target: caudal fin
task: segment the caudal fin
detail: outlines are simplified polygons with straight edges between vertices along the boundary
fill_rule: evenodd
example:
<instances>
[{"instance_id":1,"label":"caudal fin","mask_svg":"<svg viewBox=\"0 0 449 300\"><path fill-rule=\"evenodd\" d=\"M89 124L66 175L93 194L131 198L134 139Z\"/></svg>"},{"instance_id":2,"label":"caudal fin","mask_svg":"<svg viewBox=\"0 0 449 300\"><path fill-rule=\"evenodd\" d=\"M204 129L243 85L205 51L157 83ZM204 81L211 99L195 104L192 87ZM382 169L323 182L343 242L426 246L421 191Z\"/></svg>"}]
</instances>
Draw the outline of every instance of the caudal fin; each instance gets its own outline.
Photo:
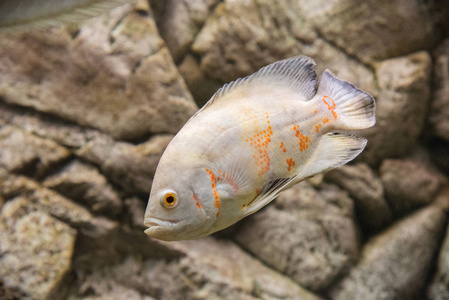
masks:
<instances>
[{"instance_id":1,"label":"caudal fin","mask_svg":"<svg viewBox=\"0 0 449 300\"><path fill-rule=\"evenodd\" d=\"M327 70L325 70L322 76L317 93L318 97L327 104L329 108L332 112L337 123L338 129L362 129L370 127L374 125L376 121L375 116L375 99L368 93L359 89L352 84L346 81L338 79Z\"/></svg>"}]
</instances>

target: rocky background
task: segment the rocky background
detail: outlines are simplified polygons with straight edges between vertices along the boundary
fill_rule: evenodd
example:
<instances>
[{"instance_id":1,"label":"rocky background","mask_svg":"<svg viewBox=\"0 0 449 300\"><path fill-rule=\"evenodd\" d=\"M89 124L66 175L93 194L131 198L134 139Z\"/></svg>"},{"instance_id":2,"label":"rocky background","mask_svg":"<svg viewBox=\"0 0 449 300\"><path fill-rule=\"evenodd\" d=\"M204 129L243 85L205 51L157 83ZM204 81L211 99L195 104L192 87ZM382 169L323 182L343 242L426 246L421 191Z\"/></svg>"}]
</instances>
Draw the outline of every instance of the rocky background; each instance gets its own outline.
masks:
<instances>
[{"instance_id":1,"label":"rocky background","mask_svg":"<svg viewBox=\"0 0 449 300\"><path fill-rule=\"evenodd\" d=\"M307 300L330 299L449 299L449 23L449 1L439 0L335 0L240 0L151 0L138 2L136 6L126 5L82 24L0 36L0 299L168 299L296 299ZM168 243L150 239L143 234L143 213L158 160L170 140L194 112L224 83L252 73L262 66L280 59L299 54L309 55L316 60L319 75L326 68L373 94L377 101L377 125L361 133L369 139L368 147L355 162L298 185L284 193L265 209L224 231L200 240Z\"/></svg>"}]
</instances>

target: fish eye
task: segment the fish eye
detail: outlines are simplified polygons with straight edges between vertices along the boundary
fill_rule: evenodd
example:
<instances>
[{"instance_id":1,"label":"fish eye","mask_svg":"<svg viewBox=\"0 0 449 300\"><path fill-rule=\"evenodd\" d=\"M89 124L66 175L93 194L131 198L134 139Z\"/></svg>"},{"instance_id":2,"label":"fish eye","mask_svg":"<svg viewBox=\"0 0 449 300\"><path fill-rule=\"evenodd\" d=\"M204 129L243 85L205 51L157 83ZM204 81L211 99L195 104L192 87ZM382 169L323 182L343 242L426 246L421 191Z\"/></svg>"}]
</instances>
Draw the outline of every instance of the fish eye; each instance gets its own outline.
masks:
<instances>
[{"instance_id":1,"label":"fish eye","mask_svg":"<svg viewBox=\"0 0 449 300\"><path fill-rule=\"evenodd\" d=\"M169 192L165 194L164 194L162 198L161 199L161 203L163 207L168 208L174 208L177 204L178 203L177 194L173 192Z\"/></svg>"}]
</instances>

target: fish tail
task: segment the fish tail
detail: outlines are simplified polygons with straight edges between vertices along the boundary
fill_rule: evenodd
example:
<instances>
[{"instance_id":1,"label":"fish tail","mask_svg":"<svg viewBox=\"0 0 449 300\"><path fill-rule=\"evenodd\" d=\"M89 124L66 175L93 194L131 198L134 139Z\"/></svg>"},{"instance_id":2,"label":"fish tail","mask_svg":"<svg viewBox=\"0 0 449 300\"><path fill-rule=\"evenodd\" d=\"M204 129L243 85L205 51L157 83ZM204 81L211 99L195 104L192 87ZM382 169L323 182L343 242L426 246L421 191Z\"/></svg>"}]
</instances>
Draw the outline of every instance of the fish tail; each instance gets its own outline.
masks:
<instances>
[{"instance_id":1,"label":"fish tail","mask_svg":"<svg viewBox=\"0 0 449 300\"><path fill-rule=\"evenodd\" d=\"M368 128L374 125L376 121L375 116L375 99L368 93L359 89L350 83L343 80L338 79L327 70L325 70L322 76L317 93L318 101L323 102L332 113L333 117L331 116L336 122L335 125L335 129L347 130L356 129L363 129Z\"/></svg>"}]
</instances>

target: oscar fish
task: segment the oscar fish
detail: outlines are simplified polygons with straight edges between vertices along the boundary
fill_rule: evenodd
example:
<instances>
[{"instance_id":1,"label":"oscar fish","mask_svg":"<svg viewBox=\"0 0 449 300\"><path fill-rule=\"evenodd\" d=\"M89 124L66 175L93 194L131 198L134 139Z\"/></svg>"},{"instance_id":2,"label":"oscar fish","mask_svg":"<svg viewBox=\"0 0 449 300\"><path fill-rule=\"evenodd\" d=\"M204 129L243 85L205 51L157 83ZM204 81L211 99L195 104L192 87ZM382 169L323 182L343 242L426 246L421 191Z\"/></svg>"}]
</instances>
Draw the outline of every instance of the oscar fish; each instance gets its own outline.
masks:
<instances>
[{"instance_id":1,"label":"oscar fish","mask_svg":"<svg viewBox=\"0 0 449 300\"><path fill-rule=\"evenodd\" d=\"M280 192L308 178L349 162L362 152L367 143L367 139L346 133L347 130L364 129L375 125L375 100L371 95L348 82L337 78L329 71L325 70L318 85L313 59L305 56L298 56L276 62L262 68L252 75L224 85L184 126L172 140L161 157L154 178L144 219L145 233L150 237L168 241L200 238L221 230L256 212L276 198Z\"/></svg>"}]
</instances>

